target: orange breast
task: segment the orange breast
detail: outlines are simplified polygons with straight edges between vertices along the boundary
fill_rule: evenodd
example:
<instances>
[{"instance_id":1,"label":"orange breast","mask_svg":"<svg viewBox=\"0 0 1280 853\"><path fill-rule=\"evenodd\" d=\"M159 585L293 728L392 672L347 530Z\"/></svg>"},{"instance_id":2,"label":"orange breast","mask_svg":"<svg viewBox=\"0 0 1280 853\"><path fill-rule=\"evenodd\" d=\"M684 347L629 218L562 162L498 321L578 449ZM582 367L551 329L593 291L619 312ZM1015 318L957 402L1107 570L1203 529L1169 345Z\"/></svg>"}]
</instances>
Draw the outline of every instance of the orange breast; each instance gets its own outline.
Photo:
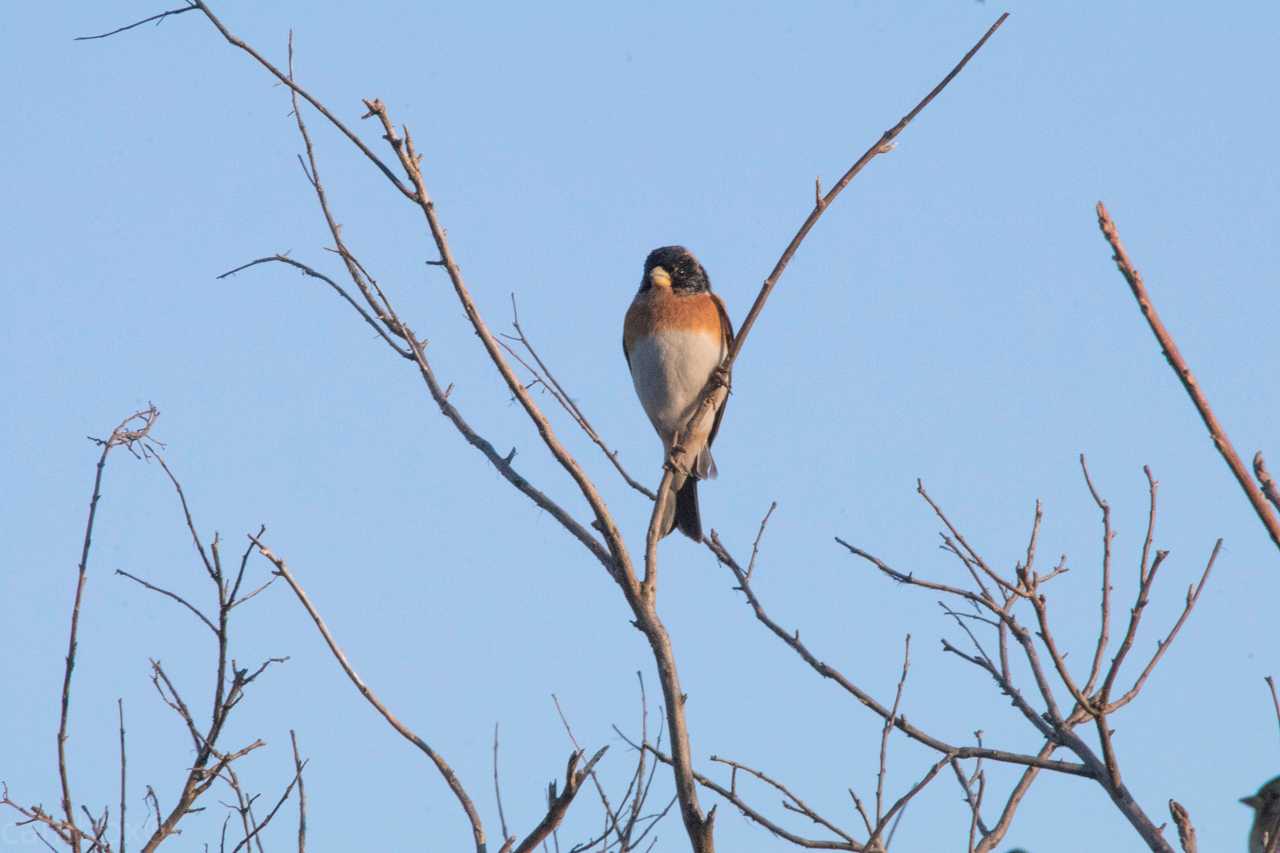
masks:
<instances>
[{"instance_id":1,"label":"orange breast","mask_svg":"<svg viewBox=\"0 0 1280 853\"><path fill-rule=\"evenodd\" d=\"M629 352L636 340L650 335L659 329L671 331L696 331L719 336L725 334L720 313L713 296L707 292L684 295L678 294L669 288L653 287L637 296L627 312L624 323L624 345Z\"/></svg>"}]
</instances>

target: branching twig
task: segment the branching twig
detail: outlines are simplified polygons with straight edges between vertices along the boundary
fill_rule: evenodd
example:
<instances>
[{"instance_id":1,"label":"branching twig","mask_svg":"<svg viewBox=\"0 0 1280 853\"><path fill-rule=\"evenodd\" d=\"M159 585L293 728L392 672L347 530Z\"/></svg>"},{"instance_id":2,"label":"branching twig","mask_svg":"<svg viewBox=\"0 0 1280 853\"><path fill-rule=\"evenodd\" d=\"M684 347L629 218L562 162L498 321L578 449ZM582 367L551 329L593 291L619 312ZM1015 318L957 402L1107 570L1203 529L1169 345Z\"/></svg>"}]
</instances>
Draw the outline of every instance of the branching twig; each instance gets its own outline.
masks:
<instances>
[{"instance_id":1,"label":"branching twig","mask_svg":"<svg viewBox=\"0 0 1280 853\"><path fill-rule=\"evenodd\" d=\"M654 492L632 477L621 464L618 452L610 448L598 434L578 405L557 380L534 347L521 326L514 292L511 296L513 320L512 325L516 333L514 336L505 336L521 344L537 366L528 365L511 347L501 341L503 347L527 369L541 383L550 391L553 397L574 420L583 431L601 450L629 486L652 500L656 498Z\"/></svg>"},{"instance_id":2,"label":"branching twig","mask_svg":"<svg viewBox=\"0 0 1280 853\"><path fill-rule=\"evenodd\" d=\"M305 853L306 841L306 799L304 782L302 772L305 763L300 756L297 743L296 733L291 728L290 733L298 790L299 817L298 840L298 853Z\"/></svg>"},{"instance_id":3,"label":"branching twig","mask_svg":"<svg viewBox=\"0 0 1280 853\"><path fill-rule=\"evenodd\" d=\"M107 439L93 439L102 449L97 465L83 540L71 617L67 652L62 685L57 747L58 772L61 788L61 802L66 824L67 840L74 853L80 853L83 834L76 826L75 812L71 795L65 745L67 738L71 684L76 657L79 617L86 578L97 508L101 495L101 486L107 458L111 450L119 446L131 447L147 437L159 414L154 405L129 416L116 427Z\"/></svg>"},{"instance_id":4,"label":"branching twig","mask_svg":"<svg viewBox=\"0 0 1280 853\"><path fill-rule=\"evenodd\" d=\"M797 632L789 632L770 617L745 576L745 571L721 543L714 530L706 546L733 574L758 620L780 639L789 646L818 674L836 683L857 701L885 720L893 717L891 710L859 687L838 670L821 660L801 641ZM1089 772L1085 765L977 746L956 746L923 731L899 715L893 726L910 738L943 754L953 754L958 758L972 758L983 757L1007 763L1039 767L1071 775L1089 777ZM862 551L841 542L858 556L865 556L897 575L896 571ZM919 583L933 589L936 585L928 582L918 581L909 575L900 575L900 579Z\"/></svg>"},{"instance_id":5,"label":"branching twig","mask_svg":"<svg viewBox=\"0 0 1280 853\"><path fill-rule=\"evenodd\" d=\"M862 846L842 840L809 839L791 832L759 812L742 799L732 787L727 788L713 780L695 771L694 778L698 784L720 796L735 806L746 817L768 831L798 847L809 849L819 849L860 851ZM653 745L632 743L632 747L646 749L664 764L670 766L673 758Z\"/></svg>"},{"instance_id":6,"label":"branching twig","mask_svg":"<svg viewBox=\"0 0 1280 853\"><path fill-rule=\"evenodd\" d=\"M158 25L166 18L194 10L199 7L189 0L189 5L153 15L128 25L98 35L75 37L73 41L84 41L102 39L127 31L153 21Z\"/></svg>"}]
</instances>

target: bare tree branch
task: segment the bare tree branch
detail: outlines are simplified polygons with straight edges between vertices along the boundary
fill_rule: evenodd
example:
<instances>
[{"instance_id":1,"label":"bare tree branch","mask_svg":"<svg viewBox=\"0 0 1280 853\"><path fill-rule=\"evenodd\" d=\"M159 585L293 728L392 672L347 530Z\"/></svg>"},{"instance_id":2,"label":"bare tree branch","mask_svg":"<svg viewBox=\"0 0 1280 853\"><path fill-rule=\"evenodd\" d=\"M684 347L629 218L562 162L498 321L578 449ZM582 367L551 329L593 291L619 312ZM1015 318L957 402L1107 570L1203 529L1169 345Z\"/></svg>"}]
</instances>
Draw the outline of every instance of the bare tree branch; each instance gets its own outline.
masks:
<instances>
[{"instance_id":1,"label":"bare tree branch","mask_svg":"<svg viewBox=\"0 0 1280 853\"><path fill-rule=\"evenodd\" d=\"M412 353L398 345L375 319L340 285L331 278L302 263L282 254L277 254L250 261L219 275L216 279L225 279L242 271L261 264L274 262L286 264L299 270L305 275L325 282L358 312L364 321L374 329L385 342L404 358L413 360Z\"/></svg>"},{"instance_id":2,"label":"bare tree branch","mask_svg":"<svg viewBox=\"0 0 1280 853\"><path fill-rule=\"evenodd\" d=\"M298 841L298 853L305 853L306 841L306 802L305 787L302 772L305 762L301 759L298 748L296 734L292 729L290 735L293 753L298 790L299 816Z\"/></svg>"},{"instance_id":3,"label":"bare tree branch","mask_svg":"<svg viewBox=\"0 0 1280 853\"><path fill-rule=\"evenodd\" d=\"M601 450L629 486L652 500L656 498L655 493L632 477L621 464L618 452L610 448L598 434L578 405L557 380L534 347L520 324L515 294L511 293L513 319L511 324L516 332L514 336L501 336L520 343L534 361L537 367L529 365L509 346L501 341L503 348L515 358L545 387L585 433Z\"/></svg>"},{"instance_id":4,"label":"bare tree branch","mask_svg":"<svg viewBox=\"0 0 1280 853\"><path fill-rule=\"evenodd\" d=\"M1142 312L1161 347L1165 357L1197 409L1216 447L1235 477L1275 545L1280 549L1280 519L1248 472L1213 411L1199 384L1160 317L1148 294L1140 274L1131 262L1119 238L1117 229L1101 201L1096 207L1099 226L1113 251L1113 258L1119 270L1127 282Z\"/></svg>"},{"instance_id":5,"label":"bare tree branch","mask_svg":"<svg viewBox=\"0 0 1280 853\"><path fill-rule=\"evenodd\" d=\"M322 104L254 49L229 31L203 0L190 0L194 6L202 11L227 42L245 52L281 82L306 100L359 149L372 164L405 196L409 198L413 197L412 191L399 180L389 166L376 156L364 142Z\"/></svg>"},{"instance_id":6,"label":"bare tree branch","mask_svg":"<svg viewBox=\"0 0 1280 853\"><path fill-rule=\"evenodd\" d=\"M171 591L156 586L125 571L117 569L115 574L132 580L147 589L156 592L177 602L194 614L216 637L218 629L207 616L183 597Z\"/></svg>"},{"instance_id":7,"label":"bare tree branch","mask_svg":"<svg viewBox=\"0 0 1280 853\"><path fill-rule=\"evenodd\" d=\"M580 788L582 783L589 775L607 750L607 746L597 751L580 770L576 768L583 754L580 750L570 756L566 770L563 790L551 799L548 810L543 819L515 849L515 853L532 853L559 825Z\"/></svg>"},{"instance_id":8,"label":"bare tree branch","mask_svg":"<svg viewBox=\"0 0 1280 853\"><path fill-rule=\"evenodd\" d=\"M728 392L732 369L755 323L777 282L804 240L826 210L865 166L877 156L892 150L896 138L947 86L963 69L1009 16L1004 12L938 84L889 130L885 131L823 196L815 198L814 206L775 264L738 329L721 366L712 376L701 393L700 401L680 432L684 436L710 435L706 426ZM651 558L657 529L666 507L682 481L677 482L676 472L690 472L702 447L699 442L690 441L673 447L659 490L649 530L649 546L646 551L646 586L650 586Z\"/></svg>"},{"instance_id":9,"label":"bare tree branch","mask_svg":"<svg viewBox=\"0 0 1280 853\"><path fill-rule=\"evenodd\" d=\"M791 832L753 808L740 797L733 788L727 788L713 780L695 771L694 778L698 784L717 794L735 806L745 816L778 837L783 839L798 847L809 849L821 849L861 851L862 847L843 840L808 839ZM671 756L651 745L631 745L646 749L660 761L670 766L673 760Z\"/></svg>"},{"instance_id":10,"label":"bare tree branch","mask_svg":"<svg viewBox=\"0 0 1280 853\"><path fill-rule=\"evenodd\" d=\"M340 666L361 694L395 731L415 746L432 761L464 811L470 825L477 853L484 853L486 844L482 823L471 799L446 760L420 737L397 719L355 671L333 637L324 621L282 558L278 557L255 536L249 537L263 556L275 566L275 570L288 584L314 623Z\"/></svg>"},{"instance_id":11,"label":"bare tree branch","mask_svg":"<svg viewBox=\"0 0 1280 853\"><path fill-rule=\"evenodd\" d=\"M147 437L159 414L154 405L129 416L116 427L107 439L93 439L102 449L97 465L83 540L71 617L67 652L62 685L57 747L58 774L61 786L61 803L65 819L68 842L74 853L80 853L83 834L77 827L71 793L66 755L66 747L72 677L76 659L79 618L91 547L93 531L107 457L115 447L124 446L130 448Z\"/></svg>"},{"instance_id":12,"label":"bare tree branch","mask_svg":"<svg viewBox=\"0 0 1280 853\"><path fill-rule=\"evenodd\" d=\"M508 847L515 839L509 833L502 802L498 764L499 750L499 725L495 721L492 752L493 758L493 774L495 795L500 821L501 833L504 840L504 848Z\"/></svg>"},{"instance_id":13,"label":"bare tree branch","mask_svg":"<svg viewBox=\"0 0 1280 853\"><path fill-rule=\"evenodd\" d=\"M119 830L118 853L126 853L126 846L125 842L127 821L126 816L126 758L125 729L123 713L123 699L119 697L117 701L118 709L120 756L120 790L118 826Z\"/></svg>"},{"instance_id":14,"label":"bare tree branch","mask_svg":"<svg viewBox=\"0 0 1280 853\"><path fill-rule=\"evenodd\" d=\"M706 546L734 574L739 586L759 621L791 648L818 674L836 683L860 703L885 720L893 717L892 711L859 687L838 670L821 660L800 640L798 632L789 632L769 616L745 575L745 571L721 543L717 534L714 530ZM912 739L943 754L952 754L958 758L972 758L983 757L1007 763L1039 767L1077 776L1090 776L1089 770L1082 764L1047 759L1029 755L977 746L956 746L933 736L898 716L893 726ZM869 559L901 580L932 588L939 586L897 572L870 555L837 539L843 545L856 555Z\"/></svg>"},{"instance_id":15,"label":"bare tree branch","mask_svg":"<svg viewBox=\"0 0 1280 853\"><path fill-rule=\"evenodd\" d=\"M103 39L127 31L153 21L158 25L166 18L194 10L199 7L189 0L189 5L159 13L122 27L98 35L75 37L73 41L85 41Z\"/></svg>"}]
</instances>

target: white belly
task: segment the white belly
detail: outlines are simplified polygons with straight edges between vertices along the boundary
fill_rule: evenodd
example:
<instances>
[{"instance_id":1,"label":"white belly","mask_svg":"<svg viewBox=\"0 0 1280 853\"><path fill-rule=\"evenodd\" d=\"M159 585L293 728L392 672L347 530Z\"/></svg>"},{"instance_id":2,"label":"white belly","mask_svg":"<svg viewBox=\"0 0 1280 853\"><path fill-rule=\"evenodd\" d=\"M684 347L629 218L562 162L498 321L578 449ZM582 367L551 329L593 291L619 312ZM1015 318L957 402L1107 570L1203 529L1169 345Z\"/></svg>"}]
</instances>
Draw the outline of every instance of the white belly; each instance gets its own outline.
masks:
<instances>
[{"instance_id":1,"label":"white belly","mask_svg":"<svg viewBox=\"0 0 1280 853\"><path fill-rule=\"evenodd\" d=\"M646 336L635 341L629 354L630 367L636 391L646 413L665 442L669 442L674 432L683 427L710 375L722 361L726 351L719 335L691 330L680 330Z\"/></svg>"}]
</instances>

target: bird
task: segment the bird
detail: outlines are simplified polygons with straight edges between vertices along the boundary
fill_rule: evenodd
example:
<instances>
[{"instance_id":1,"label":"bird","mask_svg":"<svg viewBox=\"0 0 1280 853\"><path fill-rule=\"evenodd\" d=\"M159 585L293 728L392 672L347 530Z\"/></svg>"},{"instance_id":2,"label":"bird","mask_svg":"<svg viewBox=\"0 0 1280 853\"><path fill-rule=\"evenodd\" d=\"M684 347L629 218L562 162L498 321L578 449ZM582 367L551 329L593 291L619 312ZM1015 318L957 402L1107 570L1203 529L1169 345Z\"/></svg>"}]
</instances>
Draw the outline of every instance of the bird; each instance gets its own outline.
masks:
<instances>
[{"instance_id":1,"label":"bird","mask_svg":"<svg viewBox=\"0 0 1280 853\"><path fill-rule=\"evenodd\" d=\"M678 435L689 419L709 378L720 368L735 336L724 302L712 291L707 272L691 251L680 245L657 247L646 257L640 286L624 318L623 348L639 401L662 442L665 459L676 443L689 444L704 437ZM677 474L675 505L669 505L659 529L663 538L676 527L696 543L703 540L697 493L697 481L716 477L717 470L710 450L724 415L723 400L715 413L703 447L690 471Z\"/></svg>"},{"instance_id":2,"label":"bird","mask_svg":"<svg viewBox=\"0 0 1280 853\"><path fill-rule=\"evenodd\" d=\"M1249 853L1260 853L1280 849L1275 840L1280 830L1280 775L1265 784L1253 795L1243 798L1239 801L1255 810L1255 815L1249 838Z\"/></svg>"}]
</instances>

